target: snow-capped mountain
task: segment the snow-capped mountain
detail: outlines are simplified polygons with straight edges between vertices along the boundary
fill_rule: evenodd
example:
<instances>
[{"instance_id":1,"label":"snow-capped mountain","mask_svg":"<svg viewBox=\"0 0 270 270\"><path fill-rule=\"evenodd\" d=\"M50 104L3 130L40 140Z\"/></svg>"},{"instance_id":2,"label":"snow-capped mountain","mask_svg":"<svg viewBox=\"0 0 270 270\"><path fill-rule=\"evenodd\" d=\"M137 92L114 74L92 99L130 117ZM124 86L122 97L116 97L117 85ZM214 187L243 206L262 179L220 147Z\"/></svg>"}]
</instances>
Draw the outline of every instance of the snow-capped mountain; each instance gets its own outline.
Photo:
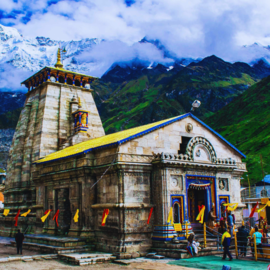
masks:
<instances>
[{"instance_id":1,"label":"snow-capped mountain","mask_svg":"<svg viewBox=\"0 0 270 270\"><path fill-rule=\"evenodd\" d=\"M0 25L0 64L8 63L17 68L32 71L36 71L46 66L52 66L56 63L57 51L58 47L65 48L67 52L63 56L65 68L71 70L75 70L78 72L90 72L94 65L90 65L78 64L74 58L86 49L89 49L102 41L94 38L92 39L85 39L78 41L65 42L53 40L44 37L28 38L23 37L18 31L17 29Z\"/></svg>"}]
</instances>

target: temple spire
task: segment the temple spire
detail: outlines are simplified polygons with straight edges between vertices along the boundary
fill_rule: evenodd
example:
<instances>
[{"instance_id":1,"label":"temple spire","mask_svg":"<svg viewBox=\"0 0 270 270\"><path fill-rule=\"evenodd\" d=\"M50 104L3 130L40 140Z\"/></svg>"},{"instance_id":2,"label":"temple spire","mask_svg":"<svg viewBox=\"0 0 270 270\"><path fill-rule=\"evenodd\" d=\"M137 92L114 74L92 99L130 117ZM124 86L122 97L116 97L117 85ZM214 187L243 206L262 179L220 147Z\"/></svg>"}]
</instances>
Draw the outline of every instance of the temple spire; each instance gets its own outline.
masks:
<instances>
[{"instance_id":1,"label":"temple spire","mask_svg":"<svg viewBox=\"0 0 270 270\"><path fill-rule=\"evenodd\" d=\"M57 57L57 63L55 65L56 68L62 69L63 68L63 64L61 62L61 50L62 49L58 48Z\"/></svg>"}]
</instances>

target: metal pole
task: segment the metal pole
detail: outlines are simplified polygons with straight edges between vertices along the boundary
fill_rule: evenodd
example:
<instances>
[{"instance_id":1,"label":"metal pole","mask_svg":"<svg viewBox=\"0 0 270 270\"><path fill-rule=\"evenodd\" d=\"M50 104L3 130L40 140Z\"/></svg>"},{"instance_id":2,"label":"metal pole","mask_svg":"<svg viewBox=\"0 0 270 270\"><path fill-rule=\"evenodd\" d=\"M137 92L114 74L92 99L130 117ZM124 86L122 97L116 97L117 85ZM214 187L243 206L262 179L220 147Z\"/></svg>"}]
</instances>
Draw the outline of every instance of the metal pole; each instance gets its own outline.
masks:
<instances>
[{"instance_id":1,"label":"metal pole","mask_svg":"<svg viewBox=\"0 0 270 270\"><path fill-rule=\"evenodd\" d=\"M256 239L256 235L254 235L254 253L255 259L257 262L257 252Z\"/></svg>"},{"instance_id":2,"label":"metal pole","mask_svg":"<svg viewBox=\"0 0 270 270\"><path fill-rule=\"evenodd\" d=\"M235 239L235 248L236 258L238 258L238 253L237 240L237 235L234 231Z\"/></svg>"},{"instance_id":3,"label":"metal pole","mask_svg":"<svg viewBox=\"0 0 270 270\"><path fill-rule=\"evenodd\" d=\"M265 177L263 168L262 155L260 154L261 165L263 178L264 184L264 191L265 189Z\"/></svg>"},{"instance_id":4,"label":"metal pole","mask_svg":"<svg viewBox=\"0 0 270 270\"><path fill-rule=\"evenodd\" d=\"M204 249L206 246L206 224L204 221Z\"/></svg>"},{"instance_id":5,"label":"metal pole","mask_svg":"<svg viewBox=\"0 0 270 270\"><path fill-rule=\"evenodd\" d=\"M249 187L249 199L250 197L250 184L249 175L247 174L248 183Z\"/></svg>"},{"instance_id":6,"label":"metal pole","mask_svg":"<svg viewBox=\"0 0 270 270\"><path fill-rule=\"evenodd\" d=\"M188 222L186 222L186 239L188 239Z\"/></svg>"}]
</instances>

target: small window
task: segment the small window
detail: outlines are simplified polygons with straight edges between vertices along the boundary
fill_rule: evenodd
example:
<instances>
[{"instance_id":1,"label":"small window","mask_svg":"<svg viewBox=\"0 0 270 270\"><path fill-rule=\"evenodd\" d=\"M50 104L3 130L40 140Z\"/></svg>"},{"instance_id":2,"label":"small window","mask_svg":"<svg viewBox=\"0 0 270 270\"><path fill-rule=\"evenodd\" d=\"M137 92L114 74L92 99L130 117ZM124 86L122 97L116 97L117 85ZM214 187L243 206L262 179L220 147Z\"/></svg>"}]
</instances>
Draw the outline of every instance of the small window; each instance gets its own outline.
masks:
<instances>
[{"instance_id":1,"label":"small window","mask_svg":"<svg viewBox=\"0 0 270 270\"><path fill-rule=\"evenodd\" d=\"M59 83L65 83L65 80L63 76L60 76L59 79Z\"/></svg>"},{"instance_id":2,"label":"small window","mask_svg":"<svg viewBox=\"0 0 270 270\"><path fill-rule=\"evenodd\" d=\"M180 145L180 150L178 150L178 154L184 154L186 153L186 149L189 142L192 138L190 137L186 137L182 136L182 143Z\"/></svg>"},{"instance_id":3,"label":"small window","mask_svg":"<svg viewBox=\"0 0 270 270\"><path fill-rule=\"evenodd\" d=\"M67 78L67 84L69 85L73 85L73 82L71 78Z\"/></svg>"},{"instance_id":4,"label":"small window","mask_svg":"<svg viewBox=\"0 0 270 270\"><path fill-rule=\"evenodd\" d=\"M268 195L267 190L263 189L261 192L261 197L268 197Z\"/></svg>"},{"instance_id":5,"label":"small window","mask_svg":"<svg viewBox=\"0 0 270 270\"><path fill-rule=\"evenodd\" d=\"M79 86L78 87L80 86L80 81L79 80L75 80L75 86Z\"/></svg>"}]
</instances>

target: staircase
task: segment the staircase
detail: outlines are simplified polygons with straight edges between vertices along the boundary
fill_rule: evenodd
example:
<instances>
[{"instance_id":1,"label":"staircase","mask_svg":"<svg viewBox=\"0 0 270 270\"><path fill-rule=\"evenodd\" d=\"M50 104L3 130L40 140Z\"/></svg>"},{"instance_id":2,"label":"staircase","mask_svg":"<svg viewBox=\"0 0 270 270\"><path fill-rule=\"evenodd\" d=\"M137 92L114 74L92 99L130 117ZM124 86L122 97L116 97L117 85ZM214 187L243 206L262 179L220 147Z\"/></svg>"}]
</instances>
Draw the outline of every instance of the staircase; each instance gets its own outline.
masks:
<instances>
[{"instance_id":1,"label":"staircase","mask_svg":"<svg viewBox=\"0 0 270 270\"><path fill-rule=\"evenodd\" d=\"M33 234L29 235L26 235L23 244L23 248L30 250L38 251L43 254L50 253L58 254L67 253L76 253L89 252L95 250L95 245L87 242L87 239L83 238L67 237L55 236L43 234ZM11 241L11 246L16 246L16 241Z\"/></svg>"}]
</instances>

